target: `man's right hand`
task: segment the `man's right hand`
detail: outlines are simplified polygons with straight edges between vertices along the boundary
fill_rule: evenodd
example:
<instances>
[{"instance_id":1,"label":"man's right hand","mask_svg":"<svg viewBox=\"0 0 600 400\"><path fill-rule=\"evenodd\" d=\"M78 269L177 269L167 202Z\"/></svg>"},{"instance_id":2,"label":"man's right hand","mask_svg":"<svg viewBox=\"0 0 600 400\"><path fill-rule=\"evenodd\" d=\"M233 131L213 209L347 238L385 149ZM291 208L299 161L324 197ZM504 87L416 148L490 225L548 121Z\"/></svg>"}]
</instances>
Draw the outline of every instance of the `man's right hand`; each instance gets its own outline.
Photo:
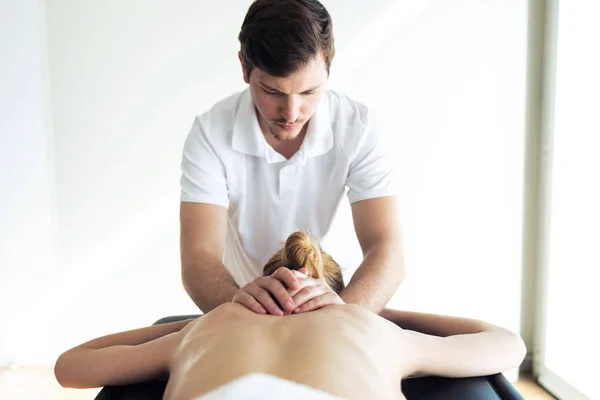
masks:
<instances>
[{"instance_id":1,"label":"man's right hand","mask_svg":"<svg viewBox=\"0 0 600 400\"><path fill-rule=\"evenodd\" d=\"M281 316L292 312L296 308L289 291L299 290L298 272L289 269L285 267L281 267L269 276L262 276L247 284L242 288L238 289L234 295L232 302L239 303L245 306L249 309L257 313L264 314L269 314ZM279 305L272 299L276 299Z\"/></svg>"}]
</instances>

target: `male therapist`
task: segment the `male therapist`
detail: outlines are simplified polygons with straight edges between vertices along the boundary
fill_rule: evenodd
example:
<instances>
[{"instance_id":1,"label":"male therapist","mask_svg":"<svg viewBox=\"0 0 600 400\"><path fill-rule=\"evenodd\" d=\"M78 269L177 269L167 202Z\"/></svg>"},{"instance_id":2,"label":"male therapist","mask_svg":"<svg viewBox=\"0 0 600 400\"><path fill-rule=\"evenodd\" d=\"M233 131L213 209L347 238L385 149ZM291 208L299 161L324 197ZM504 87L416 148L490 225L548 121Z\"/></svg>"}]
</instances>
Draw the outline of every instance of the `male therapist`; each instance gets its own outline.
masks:
<instances>
[{"instance_id":1,"label":"male therapist","mask_svg":"<svg viewBox=\"0 0 600 400\"><path fill-rule=\"evenodd\" d=\"M224 99L195 119L184 146L182 162L180 217L182 276L184 287L197 306L205 313L225 302L238 302L258 313L277 315L309 311L331 304L356 303L377 313L384 307L404 278L401 236L397 220L396 201L390 163L371 113L367 107L343 95L326 89L334 48L331 16L318 0L255 0L249 8L239 35L241 47L238 55L247 89ZM327 233L346 188L356 233L364 259L339 297L322 280L305 278L285 267L268 277L262 277L262 267L293 231L302 230L319 240Z\"/></svg>"}]
</instances>

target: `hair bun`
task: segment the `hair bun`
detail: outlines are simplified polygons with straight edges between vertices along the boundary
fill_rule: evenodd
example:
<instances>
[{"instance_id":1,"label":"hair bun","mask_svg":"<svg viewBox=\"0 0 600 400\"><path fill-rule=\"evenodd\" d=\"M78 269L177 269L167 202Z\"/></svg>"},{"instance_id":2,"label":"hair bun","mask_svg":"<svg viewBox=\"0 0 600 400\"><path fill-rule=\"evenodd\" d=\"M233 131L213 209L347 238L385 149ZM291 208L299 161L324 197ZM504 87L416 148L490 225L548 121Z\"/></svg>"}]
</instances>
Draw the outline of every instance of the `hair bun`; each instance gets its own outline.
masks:
<instances>
[{"instance_id":1,"label":"hair bun","mask_svg":"<svg viewBox=\"0 0 600 400\"><path fill-rule=\"evenodd\" d=\"M305 232L298 231L289 236L282 251L282 257L285 261L287 267L293 270L298 270L305 267L308 271L308 275L314 278L319 279L323 278L323 261L320 247L317 242L310 237Z\"/></svg>"}]
</instances>

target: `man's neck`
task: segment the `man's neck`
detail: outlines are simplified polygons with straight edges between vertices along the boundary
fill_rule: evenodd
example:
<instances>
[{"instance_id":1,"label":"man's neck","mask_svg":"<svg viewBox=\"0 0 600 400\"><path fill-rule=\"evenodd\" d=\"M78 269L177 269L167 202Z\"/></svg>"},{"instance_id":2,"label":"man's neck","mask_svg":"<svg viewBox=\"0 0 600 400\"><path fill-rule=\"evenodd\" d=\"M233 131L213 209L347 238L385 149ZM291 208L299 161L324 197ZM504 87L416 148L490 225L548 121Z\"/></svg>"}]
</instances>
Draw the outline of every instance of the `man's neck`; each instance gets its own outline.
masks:
<instances>
[{"instance_id":1,"label":"man's neck","mask_svg":"<svg viewBox=\"0 0 600 400\"><path fill-rule=\"evenodd\" d=\"M291 140L277 140L267 127L266 129L261 126L261 130L266 141L275 151L283 156L288 160L294 156L301 147L307 131L308 125L310 121L304 124L300 133L297 137Z\"/></svg>"}]
</instances>

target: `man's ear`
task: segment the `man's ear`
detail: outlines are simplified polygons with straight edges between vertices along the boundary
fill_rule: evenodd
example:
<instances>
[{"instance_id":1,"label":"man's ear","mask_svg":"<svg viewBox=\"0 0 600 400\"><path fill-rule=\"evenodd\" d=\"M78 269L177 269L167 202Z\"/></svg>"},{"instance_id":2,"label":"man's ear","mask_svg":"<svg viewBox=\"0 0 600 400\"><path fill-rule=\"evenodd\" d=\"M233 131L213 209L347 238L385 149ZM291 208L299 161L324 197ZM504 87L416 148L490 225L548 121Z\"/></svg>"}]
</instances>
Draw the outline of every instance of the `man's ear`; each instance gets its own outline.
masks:
<instances>
[{"instance_id":1,"label":"man's ear","mask_svg":"<svg viewBox=\"0 0 600 400\"><path fill-rule=\"evenodd\" d=\"M249 78L245 64L240 50L238 53L238 57L242 68L243 76L245 83L249 84Z\"/></svg>"}]
</instances>

